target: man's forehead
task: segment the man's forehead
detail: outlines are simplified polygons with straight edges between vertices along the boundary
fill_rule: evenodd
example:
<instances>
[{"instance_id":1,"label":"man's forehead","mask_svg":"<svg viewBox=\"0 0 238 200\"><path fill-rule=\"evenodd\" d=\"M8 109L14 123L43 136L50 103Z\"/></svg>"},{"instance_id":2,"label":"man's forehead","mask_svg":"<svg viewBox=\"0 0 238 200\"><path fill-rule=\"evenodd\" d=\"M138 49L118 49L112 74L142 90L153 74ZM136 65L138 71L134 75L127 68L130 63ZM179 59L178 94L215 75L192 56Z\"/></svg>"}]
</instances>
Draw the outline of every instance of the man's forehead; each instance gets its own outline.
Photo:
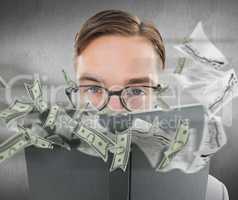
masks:
<instances>
[{"instance_id":1,"label":"man's forehead","mask_svg":"<svg viewBox=\"0 0 238 200\"><path fill-rule=\"evenodd\" d=\"M151 85L155 85L156 83L156 81L154 80L152 75L149 74L145 75L140 75L134 76L136 75L129 77L125 77L124 75L122 83L123 85L136 84L142 84L142 83ZM78 79L80 82L89 81L97 83L101 83L105 85L106 85L107 81L107 77L100 76L96 74L92 73L82 73L78 78Z\"/></svg>"},{"instance_id":2,"label":"man's forehead","mask_svg":"<svg viewBox=\"0 0 238 200\"><path fill-rule=\"evenodd\" d=\"M157 66L148 64L148 65L144 63L144 65L138 65L138 63L134 65L130 63L129 63L125 65L122 65L126 63L119 64L121 63L111 64L109 67L105 62L105 66L104 64L92 66L94 65L78 65L77 68L77 79L81 81L79 82L86 81L91 81L101 83L105 85L111 86L112 85L121 85L136 84L145 83L151 85L157 84L158 75Z\"/></svg>"},{"instance_id":3,"label":"man's forehead","mask_svg":"<svg viewBox=\"0 0 238 200\"><path fill-rule=\"evenodd\" d=\"M91 42L83 52L76 58L76 62L77 78L82 80L86 80L105 82L109 85L114 84L118 85L125 84L147 83L151 83L157 79L157 69L160 68L160 62L158 62L158 57L153 48L151 44L143 38L139 37L124 37L106 36L104 37L100 37Z\"/></svg>"},{"instance_id":4,"label":"man's forehead","mask_svg":"<svg viewBox=\"0 0 238 200\"><path fill-rule=\"evenodd\" d=\"M157 57L151 57L136 55L138 56L132 56L128 54L123 56L124 55L117 55L113 57L110 57L110 55L105 54L102 56L98 55L96 56L86 55L86 57L83 53L82 55L76 57L75 62L75 66L78 70L79 66L81 68L90 68L101 67L109 69L115 66L122 67L135 66L137 67L137 71L142 67L155 66L159 69L163 68L162 67L161 59L156 56Z\"/></svg>"},{"instance_id":5,"label":"man's forehead","mask_svg":"<svg viewBox=\"0 0 238 200\"><path fill-rule=\"evenodd\" d=\"M76 57L76 64L85 65L94 65L92 66L100 65L109 66L117 64L115 63L126 65L128 64L133 65L148 65L153 64L162 65L161 60L155 51L151 43L147 39L140 37L135 36L131 37L116 36L104 36L97 38L90 42L88 46L85 49L80 55Z\"/></svg>"}]
</instances>

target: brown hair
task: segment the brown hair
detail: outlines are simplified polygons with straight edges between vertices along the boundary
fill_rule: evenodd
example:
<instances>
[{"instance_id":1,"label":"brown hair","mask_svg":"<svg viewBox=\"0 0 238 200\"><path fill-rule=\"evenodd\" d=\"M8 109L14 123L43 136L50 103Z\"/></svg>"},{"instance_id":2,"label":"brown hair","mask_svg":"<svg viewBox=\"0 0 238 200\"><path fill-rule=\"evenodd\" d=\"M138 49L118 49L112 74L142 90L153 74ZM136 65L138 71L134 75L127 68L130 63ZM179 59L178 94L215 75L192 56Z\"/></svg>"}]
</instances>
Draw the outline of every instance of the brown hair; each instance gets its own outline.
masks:
<instances>
[{"instance_id":1,"label":"brown hair","mask_svg":"<svg viewBox=\"0 0 238 200\"><path fill-rule=\"evenodd\" d=\"M154 48L162 62L162 67L164 70L165 62L165 50L162 37L160 33L156 27L150 22L143 22L136 16L134 16L124 11L118 10L105 10L96 14L87 20L83 25L80 31L76 34L75 41L75 56L80 55L90 42L98 37L106 35L113 35L134 36L138 35L144 37L148 39L152 44Z\"/></svg>"}]
</instances>

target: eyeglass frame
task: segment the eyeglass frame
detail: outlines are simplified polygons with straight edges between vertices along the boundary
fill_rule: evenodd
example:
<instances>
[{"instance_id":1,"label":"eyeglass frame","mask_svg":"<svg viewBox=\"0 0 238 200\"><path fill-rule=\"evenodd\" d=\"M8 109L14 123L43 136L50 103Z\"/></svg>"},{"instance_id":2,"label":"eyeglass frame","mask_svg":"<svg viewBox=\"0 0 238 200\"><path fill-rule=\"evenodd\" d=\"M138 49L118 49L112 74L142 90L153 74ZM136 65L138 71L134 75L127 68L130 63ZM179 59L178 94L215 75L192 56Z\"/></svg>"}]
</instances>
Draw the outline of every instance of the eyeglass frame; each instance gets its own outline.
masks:
<instances>
[{"instance_id":1,"label":"eyeglass frame","mask_svg":"<svg viewBox=\"0 0 238 200\"><path fill-rule=\"evenodd\" d=\"M91 84L93 85L79 85L75 87L70 87L65 89L65 92L70 102L74 108L76 107L72 100L72 93L78 91L80 87L85 87L96 86L96 87L104 89L107 93L107 99L101 108L96 108L100 111L103 110L108 104L110 100L111 96L115 95L118 96L121 104L127 111L131 112L133 110L131 110L128 108L127 108L126 104L123 99L121 94L122 94L123 91L129 88L132 88L132 86L126 86L120 90L113 91L108 89L105 87L99 85L95 85ZM146 85L133 86L134 87L142 87L151 88L159 92L163 89L160 83L155 86L144 86Z\"/></svg>"}]
</instances>

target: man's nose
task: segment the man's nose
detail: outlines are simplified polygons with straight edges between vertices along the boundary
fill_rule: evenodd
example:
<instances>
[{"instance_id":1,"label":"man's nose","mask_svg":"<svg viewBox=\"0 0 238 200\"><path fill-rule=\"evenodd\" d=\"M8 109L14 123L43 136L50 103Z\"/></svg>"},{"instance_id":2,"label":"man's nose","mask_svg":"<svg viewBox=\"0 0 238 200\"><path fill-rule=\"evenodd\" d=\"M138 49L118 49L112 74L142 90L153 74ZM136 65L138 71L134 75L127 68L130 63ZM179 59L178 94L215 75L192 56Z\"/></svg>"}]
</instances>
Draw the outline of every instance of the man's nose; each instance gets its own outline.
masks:
<instances>
[{"instance_id":1,"label":"man's nose","mask_svg":"<svg viewBox=\"0 0 238 200\"><path fill-rule=\"evenodd\" d=\"M124 109L123 105L122 105L120 100L119 97L120 96L113 95L112 97L111 95L109 102L108 101L108 106L111 110L116 111L123 111Z\"/></svg>"}]
</instances>

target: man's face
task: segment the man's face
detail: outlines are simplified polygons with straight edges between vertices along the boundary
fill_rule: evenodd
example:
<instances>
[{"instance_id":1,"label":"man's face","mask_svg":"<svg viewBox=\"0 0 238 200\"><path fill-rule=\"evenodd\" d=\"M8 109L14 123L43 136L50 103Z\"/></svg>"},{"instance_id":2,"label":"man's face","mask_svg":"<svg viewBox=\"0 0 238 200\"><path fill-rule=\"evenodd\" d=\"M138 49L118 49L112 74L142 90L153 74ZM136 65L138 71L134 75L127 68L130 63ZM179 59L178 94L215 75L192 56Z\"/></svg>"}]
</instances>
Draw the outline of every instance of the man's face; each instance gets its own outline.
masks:
<instances>
[{"instance_id":1,"label":"man's face","mask_svg":"<svg viewBox=\"0 0 238 200\"><path fill-rule=\"evenodd\" d=\"M91 85L102 86L112 91L117 91L129 86L133 88L140 86L156 86L158 83L158 69L161 65L161 61L155 51L151 43L146 38L139 36L124 37L124 36L111 35L109 36L103 36L96 39L91 42L82 53L81 55L76 58L76 66L77 80L79 81L79 85ZM125 110L118 96L112 95L107 105L112 110L121 111ZM99 91L91 88L89 90L84 88L81 92L87 92L94 95ZM135 99L130 99L130 104L139 104ZM131 92L124 92L125 96L130 93ZM132 92L139 94L136 89ZM98 104L97 99L93 103Z\"/></svg>"}]
</instances>

